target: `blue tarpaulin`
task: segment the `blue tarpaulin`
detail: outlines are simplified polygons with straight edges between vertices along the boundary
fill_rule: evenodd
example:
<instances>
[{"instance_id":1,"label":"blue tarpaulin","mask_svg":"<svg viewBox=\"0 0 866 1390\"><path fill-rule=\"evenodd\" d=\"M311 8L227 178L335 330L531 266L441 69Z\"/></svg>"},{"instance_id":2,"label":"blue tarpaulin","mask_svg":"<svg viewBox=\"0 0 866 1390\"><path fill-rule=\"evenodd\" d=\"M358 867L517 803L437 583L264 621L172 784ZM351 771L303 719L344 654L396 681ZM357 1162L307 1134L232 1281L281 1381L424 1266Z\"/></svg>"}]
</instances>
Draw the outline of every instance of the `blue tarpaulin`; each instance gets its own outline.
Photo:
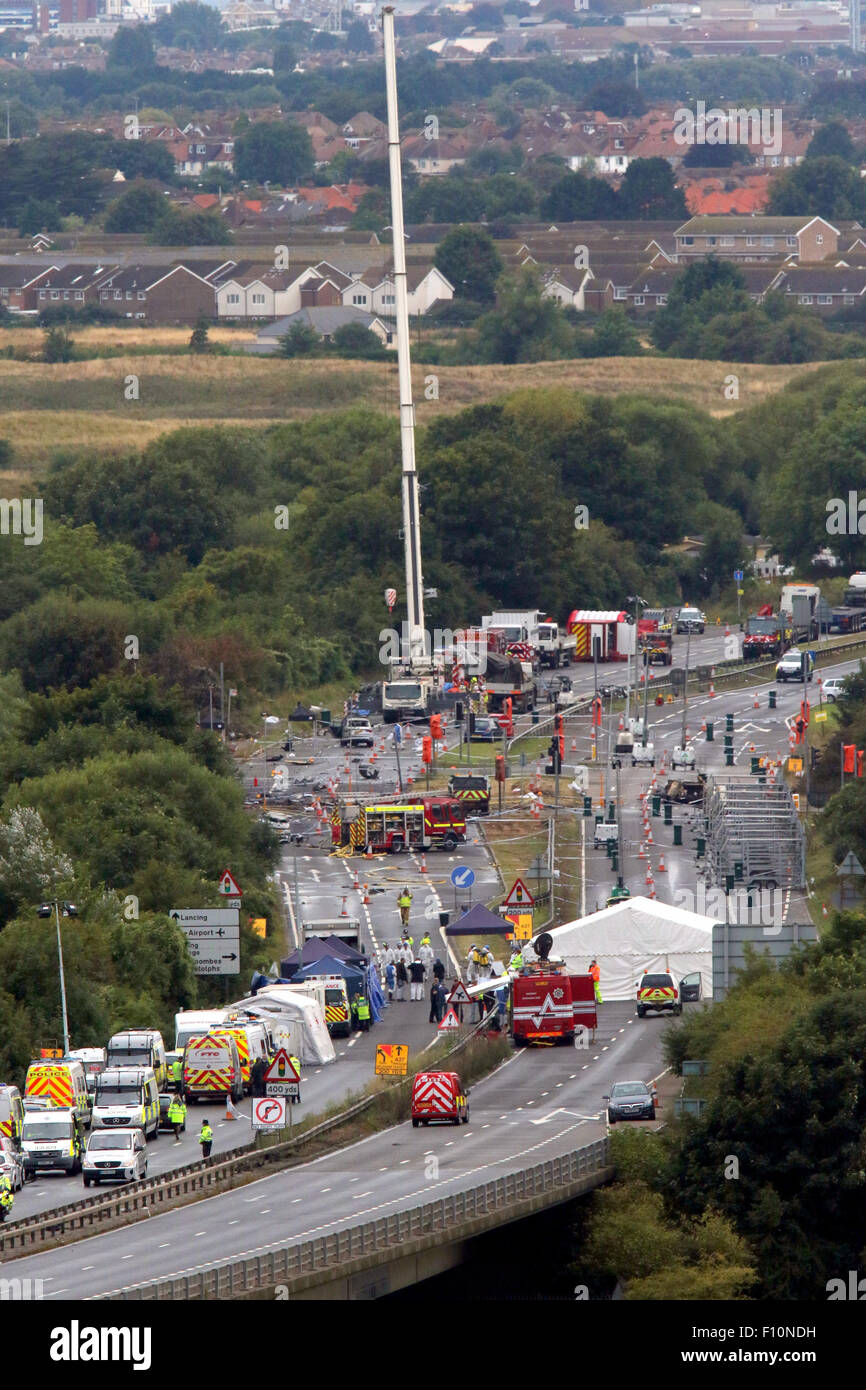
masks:
<instances>
[{"instance_id":1,"label":"blue tarpaulin","mask_svg":"<svg viewBox=\"0 0 866 1390\"><path fill-rule=\"evenodd\" d=\"M309 962L296 970L292 977L292 982L297 983L315 976L332 974L342 976L345 980L350 1001L354 994L360 991L364 992L370 1004L372 1022L380 1022L385 1002L381 985L375 965L371 964L363 968L329 955L325 955L315 961Z\"/></svg>"}]
</instances>

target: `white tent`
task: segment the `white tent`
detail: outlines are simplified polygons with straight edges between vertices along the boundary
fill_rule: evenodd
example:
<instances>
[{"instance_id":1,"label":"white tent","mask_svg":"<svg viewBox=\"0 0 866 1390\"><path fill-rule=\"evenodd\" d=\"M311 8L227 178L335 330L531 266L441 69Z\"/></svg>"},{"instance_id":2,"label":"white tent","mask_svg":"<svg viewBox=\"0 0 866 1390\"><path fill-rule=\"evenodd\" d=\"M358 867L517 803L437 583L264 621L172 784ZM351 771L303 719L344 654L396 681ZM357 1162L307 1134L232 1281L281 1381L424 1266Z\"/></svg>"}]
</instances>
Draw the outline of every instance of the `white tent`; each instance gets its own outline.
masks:
<instances>
[{"instance_id":1,"label":"white tent","mask_svg":"<svg viewBox=\"0 0 866 1390\"><path fill-rule=\"evenodd\" d=\"M231 1006L233 1010L244 1012L271 1022L291 1025L292 1040L302 1064L321 1064L336 1061L336 1053L325 1023L319 1003L306 992L290 985L273 984Z\"/></svg>"},{"instance_id":2,"label":"white tent","mask_svg":"<svg viewBox=\"0 0 866 1390\"><path fill-rule=\"evenodd\" d=\"M599 965L601 994L605 1001L634 999L636 986L645 969L652 973L669 971L677 980L700 971L703 999L712 998L712 930L715 919L644 897L633 897L579 920L550 930L554 945L550 956L564 958L570 971L584 974L594 957Z\"/></svg>"}]
</instances>

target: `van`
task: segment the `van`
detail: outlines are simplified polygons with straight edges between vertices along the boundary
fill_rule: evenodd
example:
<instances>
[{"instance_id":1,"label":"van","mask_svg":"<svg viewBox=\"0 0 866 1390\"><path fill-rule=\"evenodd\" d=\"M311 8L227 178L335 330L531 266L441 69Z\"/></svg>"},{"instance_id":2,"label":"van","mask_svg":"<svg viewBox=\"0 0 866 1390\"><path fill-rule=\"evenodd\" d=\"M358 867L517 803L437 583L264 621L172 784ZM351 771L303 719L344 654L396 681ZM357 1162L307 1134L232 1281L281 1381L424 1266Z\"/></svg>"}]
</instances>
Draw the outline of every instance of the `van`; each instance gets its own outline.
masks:
<instances>
[{"instance_id":1,"label":"van","mask_svg":"<svg viewBox=\"0 0 866 1390\"><path fill-rule=\"evenodd\" d=\"M340 975L325 974L309 976L298 984L315 986L315 996L323 1011L327 1030L331 1036L350 1036L352 1029L352 1016L346 978Z\"/></svg>"},{"instance_id":2,"label":"van","mask_svg":"<svg viewBox=\"0 0 866 1390\"><path fill-rule=\"evenodd\" d=\"M427 1125L432 1121L442 1121L456 1124L469 1122L468 1090L464 1090L459 1075L453 1072L429 1071L416 1074L413 1084L411 1107L412 1126Z\"/></svg>"},{"instance_id":3,"label":"van","mask_svg":"<svg viewBox=\"0 0 866 1390\"><path fill-rule=\"evenodd\" d=\"M166 1052L161 1033L154 1029L136 1029L124 1029L109 1040L107 1051L107 1065L122 1067L153 1068L159 1089L168 1082Z\"/></svg>"},{"instance_id":4,"label":"van","mask_svg":"<svg viewBox=\"0 0 866 1390\"><path fill-rule=\"evenodd\" d=\"M17 1145L20 1140L21 1130L24 1117L24 1111L23 1102L18 1088L11 1085L1 1084L0 1089L0 1134L10 1139Z\"/></svg>"},{"instance_id":5,"label":"van","mask_svg":"<svg viewBox=\"0 0 866 1390\"><path fill-rule=\"evenodd\" d=\"M106 1048L90 1047L83 1048L71 1050L68 1056L82 1062L85 1072L85 1076L88 1090L92 1095L95 1090L97 1076L106 1067Z\"/></svg>"},{"instance_id":6,"label":"van","mask_svg":"<svg viewBox=\"0 0 866 1390\"><path fill-rule=\"evenodd\" d=\"M269 1056L267 1032L263 1024L257 1020L243 1020L236 1018L229 1018L226 1023L210 1030L212 1036L219 1037L230 1035L235 1039L240 1060L244 1091L248 1095L251 1091L251 1069L254 1062L260 1058L268 1062Z\"/></svg>"},{"instance_id":7,"label":"van","mask_svg":"<svg viewBox=\"0 0 866 1390\"><path fill-rule=\"evenodd\" d=\"M207 1010L185 1010L175 1014L175 1050L182 1054L190 1038L206 1034L213 1028L224 1026L228 1017L228 1010L215 1008Z\"/></svg>"},{"instance_id":8,"label":"van","mask_svg":"<svg viewBox=\"0 0 866 1390\"><path fill-rule=\"evenodd\" d=\"M235 1039L229 1032L220 1034L210 1033L190 1038L185 1047L182 1085L184 1094L189 1100L196 1101L200 1098L213 1099L229 1096L235 1102L240 1102L243 1094L243 1083L240 1059Z\"/></svg>"},{"instance_id":9,"label":"van","mask_svg":"<svg viewBox=\"0 0 866 1390\"><path fill-rule=\"evenodd\" d=\"M140 1127L147 1138L158 1133L159 1117L159 1090L153 1068L123 1067L108 1067L98 1076L92 1115L92 1128Z\"/></svg>"},{"instance_id":10,"label":"van","mask_svg":"<svg viewBox=\"0 0 866 1390\"><path fill-rule=\"evenodd\" d=\"M21 1139L22 1157L26 1176L31 1176L40 1170L62 1169L70 1175L80 1172L84 1144L82 1121L75 1109L67 1107L55 1107L49 1110L25 1113Z\"/></svg>"},{"instance_id":11,"label":"van","mask_svg":"<svg viewBox=\"0 0 866 1390\"><path fill-rule=\"evenodd\" d=\"M50 1107L72 1108L86 1128L90 1126L91 1103L82 1062L70 1058L61 1060L53 1059L33 1060L28 1069L25 1082L25 1097L32 1096L48 1101Z\"/></svg>"}]
</instances>

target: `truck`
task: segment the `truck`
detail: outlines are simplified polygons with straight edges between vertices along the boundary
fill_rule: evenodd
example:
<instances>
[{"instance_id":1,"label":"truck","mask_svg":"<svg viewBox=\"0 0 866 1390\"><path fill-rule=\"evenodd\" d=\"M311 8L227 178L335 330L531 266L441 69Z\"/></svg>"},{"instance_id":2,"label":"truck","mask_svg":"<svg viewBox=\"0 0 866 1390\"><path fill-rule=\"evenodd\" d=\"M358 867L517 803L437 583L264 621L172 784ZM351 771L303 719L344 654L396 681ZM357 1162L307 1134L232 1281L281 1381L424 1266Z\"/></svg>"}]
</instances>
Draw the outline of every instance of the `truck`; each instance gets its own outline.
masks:
<instances>
[{"instance_id":1,"label":"truck","mask_svg":"<svg viewBox=\"0 0 866 1390\"><path fill-rule=\"evenodd\" d=\"M748 617L745 624L742 653L744 659L759 659L763 657L779 657L787 650L792 640L792 630L780 614L774 614L770 605L763 605L756 614Z\"/></svg>"},{"instance_id":2,"label":"truck","mask_svg":"<svg viewBox=\"0 0 866 1390\"><path fill-rule=\"evenodd\" d=\"M832 607L828 629L831 632L846 633L860 631L866 626L866 606L846 606ZM866 591L862 591L865 598Z\"/></svg>"},{"instance_id":3,"label":"truck","mask_svg":"<svg viewBox=\"0 0 866 1390\"><path fill-rule=\"evenodd\" d=\"M846 606L860 608L866 608L866 571L857 571L848 578L848 586L845 591L843 601Z\"/></svg>"},{"instance_id":4,"label":"truck","mask_svg":"<svg viewBox=\"0 0 866 1390\"><path fill-rule=\"evenodd\" d=\"M648 664L672 665L673 636L671 632L664 632L657 630L648 633L638 634L639 651L646 654Z\"/></svg>"},{"instance_id":5,"label":"truck","mask_svg":"<svg viewBox=\"0 0 866 1390\"><path fill-rule=\"evenodd\" d=\"M570 663L576 648L576 636L560 629L559 625L552 619L548 617L537 625L535 642L538 652L540 665L555 669L566 666Z\"/></svg>"},{"instance_id":6,"label":"truck","mask_svg":"<svg viewBox=\"0 0 866 1390\"><path fill-rule=\"evenodd\" d=\"M570 978L563 967L547 961L538 960L525 964L513 978L511 988L511 1029L515 1046L538 1045L573 1044L575 1033L575 1013Z\"/></svg>"},{"instance_id":7,"label":"truck","mask_svg":"<svg viewBox=\"0 0 866 1390\"><path fill-rule=\"evenodd\" d=\"M817 612L821 597L820 586L796 582L783 586L779 607L780 615L784 618L786 626L792 629L791 641L795 642L817 639L819 635L819 625Z\"/></svg>"},{"instance_id":8,"label":"truck","mask_svg":"<svg viewBox=\"0 0 866 1390\"><path fill-rule=\"evenodd\" d=\"M459 799L438 795L425 795L398 803L384 803L365 805L357 801L345 800L337 803L331 817L332 844L375 852L401 853L407 849L425 850L439 848L450 852L466 839L465 808Z\"/></svg>"},{"instance_id":9,"label":"truck","mask_svg":"<svg viewBox=\"0 0 866 1390\"><path fill-rule=\"evenodd\" d=\"M490 782L488 776L468 772L452 774L447 787L450 796L460 801L469 813L479 815L488 815L490 808Z\"/></svg>"},{"instance_id":10,"label":"truck","mask_svg":"<svg viewBox=\"0 0 866 1390\"><path fill-rule=\"evenodd\" d=\"M535 707L537 690L530 663L513 657L490 652L488 656L488 668L485 686L488 698L487 710L490 714L504 712L506 698L511 698L513 713L529 711Z\"/></svg>"},{"instance_id":11,"label":"truck","mask_svg":"<svg viewBox=\"0 0 866 1390\"><path fill-rule=\"evenodd\" d=\"M436 678L431 674L396 673L381 683L381 705L384 723L426 720L429 716Z\"/></svg>"},{"instance_id":12,"label":"truck","mask_svg":"<svg viewBox=\"0 0 866 1390\"><path fill-rule=\"evenodd\" d=\"M315 938L325 939L333 935L346 945L356 949L360 955L365 953L361 938L361 921L355 917L336 917L323 919L309 919L302 922L302 937L304 942Z\"/></svg>"}]
</instances>

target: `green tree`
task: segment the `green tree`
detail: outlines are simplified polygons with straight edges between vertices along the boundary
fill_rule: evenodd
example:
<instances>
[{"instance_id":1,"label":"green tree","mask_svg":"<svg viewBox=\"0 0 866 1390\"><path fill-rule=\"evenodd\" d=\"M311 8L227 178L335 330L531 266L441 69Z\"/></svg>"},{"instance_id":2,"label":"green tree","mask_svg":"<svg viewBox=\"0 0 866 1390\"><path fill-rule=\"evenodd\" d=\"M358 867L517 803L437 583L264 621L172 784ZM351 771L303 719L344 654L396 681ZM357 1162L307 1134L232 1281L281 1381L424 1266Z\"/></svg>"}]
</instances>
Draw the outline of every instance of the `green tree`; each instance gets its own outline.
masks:
<instances>
[{"instance_id":1,"label":"green tree","mask_svg":"<svg viewBox=\"0 0 866 1390\"><path fill-rule=\"evenodd\" d=\"M844 123L838 119L820 126L813 136L806 150L806 159L812 159L822 157L837 157L852 165L856 162L854 143Z\"/></svg>"},{"instance_id":2,"label":"green tree","mask_svg":"<svg viewBox=\"0 0 866 1390\"><path fill-rule=\"evenodd\" d=\"M505 364L549 360L566 355L573 341L573 336L562 310L555 300L544 295L540 277L534 267L526 267L513 276L503 276L498 283L495 309L480 319L477 324L478 348L482 361Z\"/></svg>"},{"instance_id":3,"label":"green tree","mask_svg":"<svg viewBox=\"0 0 866 1390\"><path fill-rule=\"evenodd\" d=\"M372 53L375 48L374 38L368 27L363 21L356 19L347 26L345 43L348 50L354 53Z\"/></svg>"},{"instance_id":4,"label":"green tree","mask_svg":"<svg viewBox=\"0 0 866 1390\"><path fill-rule=\"evenodd\" d=\"M110 42L106 62L107 68L122 68L129 69L137 74L151 70L155 65L154 46L152 36L146 27L139 25L129 27L122 27L118 29Z\"/></svg>"},{"instance_id":5,"label":"green tree","mask_svg":"<svg viewBox=\"0 0 866 1390\"><path fill-rule=\"evenodd\" d=\"M149 240L155 245L170 246L221 246L230 245L233 239L232 234L219 215L215 211L186 213L170 205L165 207L152 229Z\"/></svg>"},{"instance_id":6,"label":"green tree","mask_svg":"<svg viewBox=\"0 0 866 1390\"><path fill-rule=\"evenodd\" d=\"M651 329L651 336L655 346L674 355L694 353L705 323L716 314L744 312L751 307L744 278L734 263L710 257L691 264L673 281L666 305L655 315Z\"/></svg>"},{"instance_id":7,"label":"green tree","mask_svg":"<svg viewBox=\"0 0 866 1390\"><path fill-rule=\"evenodd\" d=\"M297 63L297 52L293 45L285 42L279 42L274 46L273 57L273 69L275 76L282 73L292 73Z\"/></svg>"},{"instance_id":8,"label":"green tree","mask_svg":"<svg viewBox=\"0 0 866 1390\"><path fill-rule=\"evenodd\" d=\"M866 215L866 190L858 171L838 155L805 158L801 164L782 172L771 180L769 193L768 214L786 216L816 215L832 219L861 218Z\"/></svg>"},{"instance_id":9,"label":"green tree","mask_svg":"<svg viewBox=\"0 0 866 1390\"><path fill-rule=\"evenodd\" d=\"M642 351L635 328L622 308L618 306L613 306L604 310L592 334L590 355L601 357L628 356L640 355Z\"/></svg>"},{"instance_id":10,"label":"green tree","mask_svg":"<svg viewBox=\"0 0 866 1390\"><path fill-rule=\"evenodd\" d=\"M321 341L312 327L300 320L295 320L278 340L277 356L291 358L316 354L321 349Z\"/></svg>"},{"instance_id":11,"label":"green tree","mask_svg":"<svg viewBox=\"0 0 866 1390\"><path fill-rule=\"evenodd\" d=\"M468 226L458 226L449 232L437 246L434 253L434 264L451 283L456 297L486 303L494 301L496 281L502 272L503 264L492 238L486 231Z\"/></svg>"},{"instance_id":12,"label":"green tree","mask_svg":"<svg viewBox=\"0 0 866 1390\"><path fill-rule=\"evenodd\" d=\"M313 151L309 135L304 127L293 121L256 122L237 138L235 145L235 170L239 178L262 183L269 182L283 186L294 184L310 176L313 168Z\"/></svg>"},{"instance_id":13,"label":"green tree","mask_svg":"<svg viewBox=\"0 0 866 1390\"><path fill-rule=\"evenodd\" d=\"M18 231L20 236L24 237L43 232L51 232L59 230L61 226L61 216L57 205L50 201L31 197L27 199L21 211L18 223Z\"/></svg>"},{"instance_id":14,"label":"green tree","mask_svg":"<svg viewBox=\"0 0 866 1390\"><path fill-rule=\"evenodd\" d=\"M332 347L340 356L370 358L384 358L386 349L380 338L361 322L343 324L335 330L332 339Z\"/></svg>"},{"instance_id":15,"label":"green tree","mask_svg":"<svg viewBox=\"0 0 866 1390\"><path fill-rule=\"evenodd\" d=\"M193 0L178 0L168 13L161 14L153 27L155 38L161 44L204 52L219 48L227 34L219 13L213 6Z\"/></svg>"},{"instance_id":16,"label":"green tree","mask_svg":"<svg viewBox=\"0 0 866 1390\"><path fill-rule=\"evenodd\" d=\"M593 220L617 215L617 195L610 183L578 171L565 175L554 183L543 205L544 217L560 221Z\"/></svg>"},{"instance_id":17,"label":"green tree","mask_svg":"<svg viewBox=\"0 0 866 1390\"><path fill-rule=\"evenodd\" d=\"M634 159L629 163L617 196L620 216L627 219L652 220L671 218L686 218L687 212L683 191L676 186L674 173L669 163L660 156L646 159Z\"/></svg>"},{"instance_id":18,"label":"green tree","mask_svg":"<svg viewBox=\"0 0 866 1390\"><path fill-rule=\"evenodd\" d=\"M211 349L209 338L209 321L205 315L201 314L198 319L191 335L189 343L190 351L195 354L202 354L209 353Z\"/></svg>"},{"instance_id":19,"label":"green tree","mask_svg":"<svg viewBox=\"0 0 866 1390\"><path fill-rule=\"evenodd\" d=\"M43 361L53 364L70 362L74 358L75 346L74 341L68 332L63 328L55 327L46 330L43 337L43 346L42 353Z\"/></svg>"},{"instance_id":20,"label":"green tree","mask_svg":"<svg viewBox=\"0 0 866 1390\"><path fill-rule=\"evenodd\" d=\"M621 118L628 116L641 116L647 109L647 103L640 91L636 89L633 82L615 77L607 77L594 85L587 96L587 108L596 111L602 111L608 116Z\"/></svg>"},{"instance_id":21,"label":"green tree","mask_svg":"<svg viewBox=\"0 0 866 1390\"><path fill-rule=\"evenodd\" d=\"M144 184L130 188L111 204L106 212L105 231L109 233L151 232L165 211L165 195L150 185Z\"/></svg>"}]
</instances>

